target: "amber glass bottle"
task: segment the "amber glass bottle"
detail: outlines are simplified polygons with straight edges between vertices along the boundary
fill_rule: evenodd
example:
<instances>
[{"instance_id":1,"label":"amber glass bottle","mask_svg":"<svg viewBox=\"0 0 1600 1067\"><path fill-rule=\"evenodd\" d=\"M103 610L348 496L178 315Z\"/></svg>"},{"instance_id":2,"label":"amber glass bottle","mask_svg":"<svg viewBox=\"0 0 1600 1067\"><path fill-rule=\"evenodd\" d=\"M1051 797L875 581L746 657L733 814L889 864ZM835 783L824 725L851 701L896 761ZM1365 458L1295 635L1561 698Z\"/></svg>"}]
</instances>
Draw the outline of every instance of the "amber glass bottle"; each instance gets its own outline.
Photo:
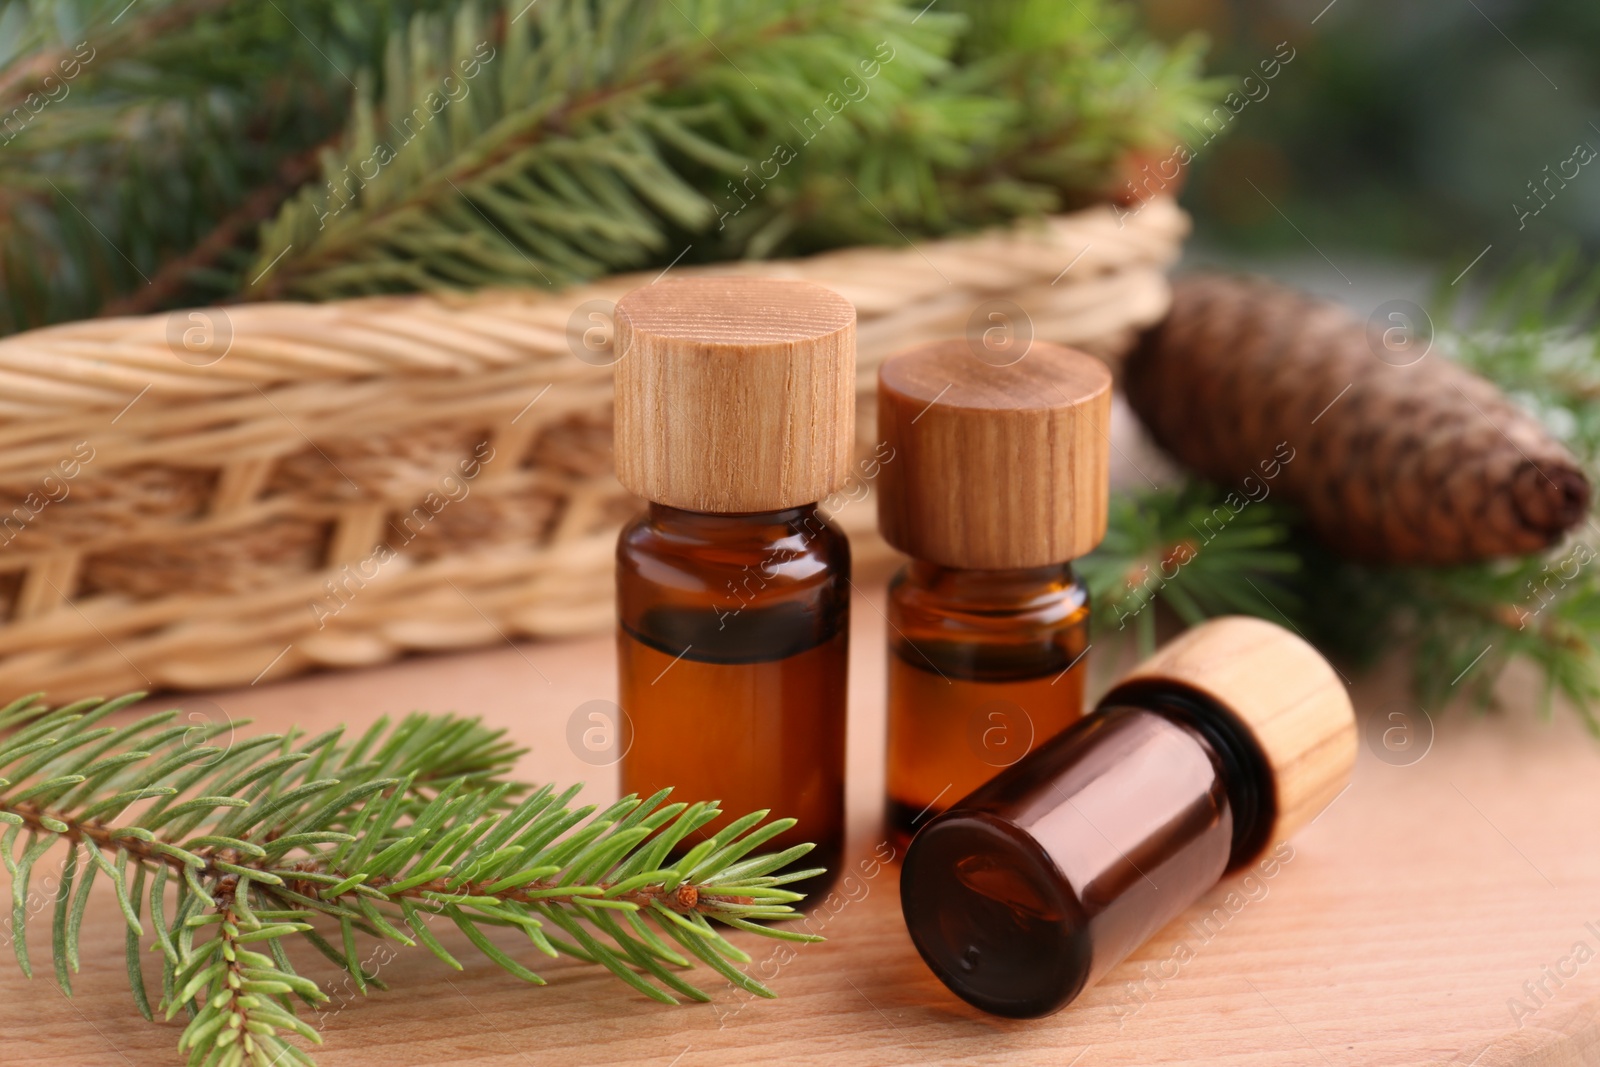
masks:
<instances>
[{"instance_id":1,"label":"amber glass bottle","mask_svg":"<svg viewBox=\"0 0 1600 1067\"><path fill-rule=\"evenodd\" d=\"M818 846L806 863L835 870L842 850L850 555L846 538L823 519L815 505L844 482L853 434L854 309L833 292L805 283L743 278L703 278L660 283L628 294L617 306L617 471L623 485L650 501L648 513L624 530L618 542L619 701L631 727L630 745L621 762L622 791L644 795L670 785L682 800L719 800L726 816L703 832L757 809L798 820L797 826L771 843L775 849L810 840ZM827 879L797 887L815 893Z\"/></svg>"},{"instance_id":2,"label":"amber glass bottle","mask_svg":"<svg viewBox=\"0 0 1600 1067\"><path fill-rule=\"evenodd\" d=\"M1106 527L1110 374L1098 359L1039 342L1017 363L1000 367L977 358L963 340L919 346L887 361L879 372L879 432L894 454L879 476L879 524L888 541L914 558L890 584L886 820L900 847L931 817L1081 717L1088 641L1089 596L1068 562L1095 546Z\"/></svg>"},{"instance_id":3,"label":"amber glass bottle","mask_svg":"<svg viewBox=\"0 0 1600 1067\"><path fill-rule=\"evenodd\" d=\"M935 818L911 843L902 868L902 909L914 943L933 972L958 995L988 1012L1021 1018L1048 1014L1062 1008L1217 883L1314 818L1347 784L1355 755L1355 723L1345 687L1321 656L1301 639L1261 619L1231 618L1206 622L1160 651L1109 693L1095 712Z\"/></svg>"}]
</instances>

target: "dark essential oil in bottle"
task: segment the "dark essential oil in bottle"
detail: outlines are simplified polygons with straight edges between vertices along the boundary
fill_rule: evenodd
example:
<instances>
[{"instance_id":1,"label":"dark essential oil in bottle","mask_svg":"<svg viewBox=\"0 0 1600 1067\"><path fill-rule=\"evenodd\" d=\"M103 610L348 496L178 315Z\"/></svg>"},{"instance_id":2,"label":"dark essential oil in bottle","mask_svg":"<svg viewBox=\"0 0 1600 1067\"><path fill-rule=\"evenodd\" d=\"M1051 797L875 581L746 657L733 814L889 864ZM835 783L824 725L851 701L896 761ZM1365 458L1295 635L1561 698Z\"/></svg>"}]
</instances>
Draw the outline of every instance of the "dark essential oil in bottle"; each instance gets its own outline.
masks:
<instances>
[{"instance_id":1,"label":"dark essential oil in bottle","mask_svg":"<svg viewBox=\"0 0 1600 1067\"><path fill-rule=\"evenodd\" d=\"M889 600L887 822L898 851L928 819L1082 717L1090 598L1068 561L1092 549L1105 531L1108 488L1108 431L1111 377L1100 360L1039 341L1017 362L1000 367L977 357L964 340L921 345L886 361L879 374L879 431L894 457L879 476L879 523L886 539L913 559L891 582Z\"/></svg>"},{"instance_id":2,"label":"dark essential oil in bottle","mask_svg":"<svg viewBox=\"0 0 1600 1067\"><path fill-rule=\"evenodd\" d=\"M1041 1017L1065 1006L1216 884L1228 872L1246 866L1315 817L1347 785L1355 754L1355 723L1346 690L1327 662L1303 640L1261 619L1225 618L1202 624L1168 645L1116 686L1090 715L930 822L910 845L901 874L902 910L914 943L928 966L955 993L985 1011L1012 1017Z\"/></svg>"},{"instance_id":3,"label":"dark essential oil in bottle","mask_svg":"<svg viewBox=\"0 0 1600 1067\"><path fill-rule=\"evenodd\" d=\"M887 817L892 840L901 854L916 829L950 803L1025 755L1033 746L1077 721L1082 713L1089 608L1087 590L1067 563L1034 568L972 570L912 561L891 582L888 614L890 622L888 678Z\"/></svg>"},{"instance_id":4,"label":"dark essential oil in bottle","mask_svg":"<svg viewBox=\"0 0 1600 1067\"><path fill-rule=\"evenodd\" d=\"M622 484L651 502L647 514L624 529L618 543L619 701L632 734L621 762L622 792L646 795L670 786L678 800L719 800L724 816L701 831L706 837L733 819L763 808L799 823L769 844L774 850L809 841L817 846L802 864L827 868L831 874L791 888L814 894L829 883L842 855L850 554L845 536L825 521L815 504L838 489L848 472L854 409L854 308L839 295L807 283L745 278L703 278L664 282L629 293L617 306L617 471Z\"/></svg>"}]
</instances>

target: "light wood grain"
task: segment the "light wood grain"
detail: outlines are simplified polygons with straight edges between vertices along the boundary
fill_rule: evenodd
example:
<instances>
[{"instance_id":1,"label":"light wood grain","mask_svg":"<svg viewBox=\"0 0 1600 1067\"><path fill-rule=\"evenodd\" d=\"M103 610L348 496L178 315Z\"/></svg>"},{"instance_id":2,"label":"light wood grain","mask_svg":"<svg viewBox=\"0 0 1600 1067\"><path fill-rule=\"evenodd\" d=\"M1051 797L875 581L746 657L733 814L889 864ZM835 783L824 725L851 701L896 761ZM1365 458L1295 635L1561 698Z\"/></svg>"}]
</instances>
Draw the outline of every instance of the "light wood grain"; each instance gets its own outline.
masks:
<instances>
[{"instance_id":1,"label":"light wood grain","mask_svg":"<svg viewBox=\"0 0 1600 1067\"><path fill-rule=\"evenodd\" d=\"M930 343L891 357L879 371L878 418L885 460L879 482L879 525L887 542L921 560L952 567L987 569L1038 567L1071 559L1089 552L1105 534L1109 477L1111 374L1102 361L1065 347L1036 341L1025 351L992 357L980 342L969 338Z\"/></svg>"},{"instance_id":2,"label":"light wood grain","mask_svg":"<svg viewBox=\"0 0 1600 1067\"><path fill-rule=\"evenodd\" d=\"M1438 732L1425 756L1408 767L1383 763L1362 743L1351 788L1293 840L1293 856L1271 876L1227 880L1062 1014L1038 1022L987 1018L955 998L919 962L898 915L895 865L873 865L881 831L884 627L880 615L882 574L856 577L873 599L855 602L849 789L852 873L814 921L828 943L787 949L743 937L781 999L754 1002L716 982L716 1004L670 1008L648 1002L580 963L547 963L525 943L503 942L550 981L548 988L526 988L474 956L458 934L440 933L467 968L458 974L421 951L406 951L381 967L392 991L362 998L334 983L330 967L307 964L335 995L318 1061L326 1067L375 1064L516 1067L598 1063L644 1067L764 1064L1042 1064L1105 1067L1184 1064L1250 1067L1574 1067L1600 1058L1600 958L1586 963L1518 1030L1507 1004L1581 942L1600 948L1600 871L1600 750L1564 711L1548 724L1523 707L1534 695L1525 677L1506 687L1514 710L1488 719L1434 708ZM452 707L482 713L536 749L522 763L528 776L564 782L588 779L596 801L615 795L614 770L585 765L566 744L567 717L585 700L615 697L611 641L595 638L438 656L189 698L198 712L258 719L254 729L370 722L377 714ZM125 992L119 917L99 884L74 1001L59 994L46 968L31 982L0 960L0 1063L25 1067L173 1064L178 1025L146 1025ZM1408 708L1396 675L1359 679L1352 692L1363 722ZM30 939L36 962L48 958L48 911Z\"/></svg>"},{"instance_id":3,"label":"light wood grain","mask_svg":"<svg viewBox=\"0 0 1600 1067\"><path fill-rule=\"evenodd\" d=\"M1230 710L1254 736L1274 778L1275 816L1267 842L1283 841L1319 815L1348 785L1357 750L1356 724L1346 684L1319 652L1298 635L1262 619L1237 616L1215 619L1182 633L1128 673L1122 684L1167 683L1201 693Z\"/></svg>"},{"instance_id":4,"label":"light wood grain","mask_svg":"<svg viewBox=\"0 0 1600 1067\"><path fill-rule=\"evenodd\" d=\"M729 276L672 279L633 290L616 307L616 469L621 485L650 501L701 512L728 513L769 511L819 502L839 488L848 474L855 424L856 309L845 298L822 286L803 281Z\"/></svg>"}]
</instances>

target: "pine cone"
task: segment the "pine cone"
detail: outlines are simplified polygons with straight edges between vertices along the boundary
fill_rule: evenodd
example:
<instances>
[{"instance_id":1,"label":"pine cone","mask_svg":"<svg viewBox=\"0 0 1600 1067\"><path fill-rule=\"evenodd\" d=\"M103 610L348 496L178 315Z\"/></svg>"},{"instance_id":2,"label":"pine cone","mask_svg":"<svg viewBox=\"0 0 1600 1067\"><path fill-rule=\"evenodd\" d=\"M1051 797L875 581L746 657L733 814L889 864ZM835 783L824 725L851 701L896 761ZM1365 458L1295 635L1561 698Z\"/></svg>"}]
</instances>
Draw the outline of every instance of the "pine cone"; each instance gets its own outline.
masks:
<instances>
[{"instance_id":1,"label":"pine cone","mask_svg":"<svg viewBox=\"0 0 1600 1067\"><path fill-rule=\"evenodd\" d=\"M1536 421L1487 382L1434 351L1409 366L1395 366L1376 357L1385 350L1378 332L1332 304L1260 280L1201 275L1178 280L1169 317L1145 334L1125 367L1128 400L1160 445L1194 472L1225 485L1241 485L1250 498L1279 493L1301 509L1311 529L1338 553L1373 563L1445 565L1534 552L1555 542L1587 514L1590 484L1573 456Z\"/></svg>"}]
</instances>

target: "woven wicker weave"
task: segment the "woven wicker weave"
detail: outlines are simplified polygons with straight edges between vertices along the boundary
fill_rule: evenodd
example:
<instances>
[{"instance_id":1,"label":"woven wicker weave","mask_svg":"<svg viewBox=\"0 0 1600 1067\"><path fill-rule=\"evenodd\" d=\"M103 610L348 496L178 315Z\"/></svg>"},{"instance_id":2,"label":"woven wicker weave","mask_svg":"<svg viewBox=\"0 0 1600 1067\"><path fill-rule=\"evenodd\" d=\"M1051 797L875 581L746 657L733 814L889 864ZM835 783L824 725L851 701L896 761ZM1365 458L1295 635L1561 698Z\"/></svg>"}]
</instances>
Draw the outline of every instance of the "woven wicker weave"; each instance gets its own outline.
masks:
<instances>
[{"instance_id":1,"label":"woven wicker weave","mask_svg":"<svg viewBox=\"0 0 1600 1067\"><path fill-rule=\"evenodd\" d=\"M241 685L318 666L373 665L409 650L433 650L602 629L612 615L611 562L616 529L638 506L610 476L610 369L579 342L591 319L573 312L653 279L623 275L557 294L495 291L467 297L388 297L321 305L255 305L65 325L0 339L0 696L44 688L57 698L133 689ZM1188 222L1173 204L1156 200L1122 222L1106 207L1007 231L904 249L854 249L803 260L715 267L814 280L839 290L859 308L859 389L869 395L879 361L900 346L964 331L977 305L997 298L1025 309L1038 336L1115 356L1167 306L1164 269L1175 257ZM837 514L865 554L873 553L871 504L846 503ZM197 352L183 331L210 323L217 331ZM860 445L870 449L872 403L861 403Z\"/></svg>"}]
</instances>

